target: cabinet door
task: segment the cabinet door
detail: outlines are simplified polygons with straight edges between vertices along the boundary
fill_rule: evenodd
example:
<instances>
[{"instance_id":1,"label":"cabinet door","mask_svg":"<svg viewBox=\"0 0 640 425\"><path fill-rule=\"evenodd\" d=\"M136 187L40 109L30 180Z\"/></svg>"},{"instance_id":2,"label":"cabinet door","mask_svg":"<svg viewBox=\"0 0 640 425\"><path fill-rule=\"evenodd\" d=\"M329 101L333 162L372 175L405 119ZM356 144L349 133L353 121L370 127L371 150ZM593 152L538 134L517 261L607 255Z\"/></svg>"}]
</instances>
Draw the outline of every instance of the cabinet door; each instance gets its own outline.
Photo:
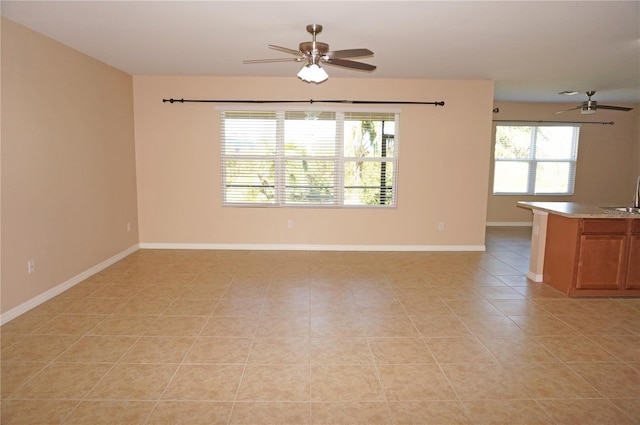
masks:
<instances>
[{"instance_id":1,"label":"cabinet door","mask_svg":"<svg viewBox=\"0 0 640 425\"><path fill-rule=\"evenodd\" d=\"M626 268L625 247L625 235L582 234L578 257L576 282L575 289L617 289L623 287L624 272Z\"/></svg>"},{"instance_id":2,"label":"cabinet door","mask_svg":"<svg viewBox=\"0 0 640 425\"><path fill-rule=\"evenodd\" d=\"M627 268L627 275L625 288L630 289L640 289L640 234L630 234L629 257ZM640 220L635 220L639 223L640 223Z\"/></svg>"}]
</instances>

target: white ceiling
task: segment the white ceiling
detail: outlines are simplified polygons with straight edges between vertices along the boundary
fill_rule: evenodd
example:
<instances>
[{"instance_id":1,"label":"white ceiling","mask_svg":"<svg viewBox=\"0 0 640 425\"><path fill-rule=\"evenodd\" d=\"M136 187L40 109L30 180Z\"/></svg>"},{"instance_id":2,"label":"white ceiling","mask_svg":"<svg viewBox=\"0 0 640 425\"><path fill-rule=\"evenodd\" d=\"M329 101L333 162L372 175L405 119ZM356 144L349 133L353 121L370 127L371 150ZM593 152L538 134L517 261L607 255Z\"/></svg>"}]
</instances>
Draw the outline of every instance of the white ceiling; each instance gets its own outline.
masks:
<instances>
[{"instance_id":1,"label":"white ceiling","mask_svg":"<svg viewBox=\"0 0 640 425\"><path fill-rule=\"evenodd\" d=\"M530 101L569 102L586 100L586 95L568 98L557 93L563 90L598 90L593 99L602 102L640 103L640 1L274 1L4 1L0 4L2 15L46 35L130 74L277 76L295 76L300 65L295 63L242 64L242 60L287 57L286 53L267 49L267 43L297 49L298 43L312 39L304 27L314 22L325 27L318 40L329 44L332 50L366 47L375 52L375 56L361 60L378 66L374 72L351 71L331 66L325 67L331 77L425 79L495 79L497 101Z\"/></svg>"}]
</instances>

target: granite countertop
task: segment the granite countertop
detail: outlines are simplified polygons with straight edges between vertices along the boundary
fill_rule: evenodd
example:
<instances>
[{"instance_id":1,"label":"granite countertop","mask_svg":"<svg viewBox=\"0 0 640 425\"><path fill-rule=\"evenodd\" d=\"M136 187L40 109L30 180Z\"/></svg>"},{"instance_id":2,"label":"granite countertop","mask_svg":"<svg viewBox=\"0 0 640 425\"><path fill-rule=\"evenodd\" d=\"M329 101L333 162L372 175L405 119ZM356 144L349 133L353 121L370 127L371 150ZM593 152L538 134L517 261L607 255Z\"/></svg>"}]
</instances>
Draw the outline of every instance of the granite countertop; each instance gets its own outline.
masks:
<instances>
[{"instance_id":1,"label":"granite countertop","mask_svg":"<svg viewBox=\"0 0 640 425\"><path fill-rule=\"evenodd\" d=\"M539 210L571 218L635 218L640 219L640 214L629 213L602 208L605 207L617 207L620 205L603 205L582 203L564 202L532 202L518 201L517 204L519 207L526 208L533 210Z\"/></svg>"}]
</instances>

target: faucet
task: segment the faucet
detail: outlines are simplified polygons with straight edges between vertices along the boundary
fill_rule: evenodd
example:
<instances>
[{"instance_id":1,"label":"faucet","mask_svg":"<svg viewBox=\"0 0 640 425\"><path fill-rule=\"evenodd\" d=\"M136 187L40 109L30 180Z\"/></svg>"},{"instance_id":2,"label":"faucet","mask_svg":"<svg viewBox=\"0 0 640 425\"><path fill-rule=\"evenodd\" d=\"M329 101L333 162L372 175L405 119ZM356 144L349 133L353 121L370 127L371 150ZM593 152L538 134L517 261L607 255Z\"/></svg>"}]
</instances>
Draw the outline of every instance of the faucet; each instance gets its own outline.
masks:
<instances>
[{"instance_id":1,"label":"faucet","mask_svg":"<svg viewBox=\"0 0 640 425\"><path fill-rule=\"evenodd\" d=\"M640 175L637 180L637 184L636 189L634 195L633 207L636 208L640 208Z\"/></svg>"}]
</instances>

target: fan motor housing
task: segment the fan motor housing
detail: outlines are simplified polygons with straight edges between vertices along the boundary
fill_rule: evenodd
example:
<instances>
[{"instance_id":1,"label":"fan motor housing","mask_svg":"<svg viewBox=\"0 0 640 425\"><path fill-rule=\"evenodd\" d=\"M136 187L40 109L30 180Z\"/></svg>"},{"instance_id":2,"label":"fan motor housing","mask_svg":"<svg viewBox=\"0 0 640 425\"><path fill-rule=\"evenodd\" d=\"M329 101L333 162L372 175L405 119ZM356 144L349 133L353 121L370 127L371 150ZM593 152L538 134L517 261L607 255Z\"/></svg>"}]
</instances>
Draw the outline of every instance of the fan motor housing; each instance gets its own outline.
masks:
<instances>
[{"instance_id":1,"label":"fan motor housing","mask_svg":"<svg viewBox=\"0 0 640 425\"><path fill-rule=\"evenodd\" d=\"M596 112L597 108L597 102L595 101L589 100L582 103L581 114L592 114Z\"/></svg>"},{"instance_id":2,"label":"fan motor housing","mask_svg":"<svg viewBox=\"0 0 640 425\"><path fill-rule=\"evenodd\" d=\"M306 54L311 54L314 50L314 42L303 42L299 44L299 51ZM325 43L319 42L315 42L315 49L320 56L325 55L329 50L329 45Z\"/></svg>"}]
</instances>

